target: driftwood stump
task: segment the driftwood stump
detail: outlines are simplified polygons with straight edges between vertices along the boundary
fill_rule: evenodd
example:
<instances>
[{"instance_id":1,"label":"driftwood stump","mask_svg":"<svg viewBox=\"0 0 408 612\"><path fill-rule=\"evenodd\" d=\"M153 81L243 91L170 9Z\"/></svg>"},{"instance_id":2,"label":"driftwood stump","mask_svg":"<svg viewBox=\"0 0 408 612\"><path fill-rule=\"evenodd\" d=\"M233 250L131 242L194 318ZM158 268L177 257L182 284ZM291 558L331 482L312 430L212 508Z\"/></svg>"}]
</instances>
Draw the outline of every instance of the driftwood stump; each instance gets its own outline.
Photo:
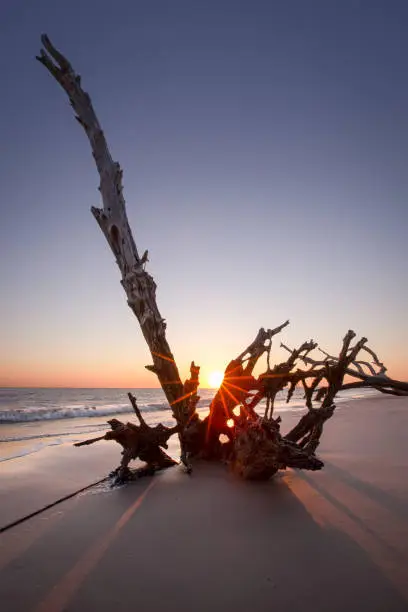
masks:
<instances>
[{"instance_id":1,"label":"driftwood stump","mask_svg":"<svg viewBox=\"0 0 408 612\"><path fill-rule=\"evenodd\" d=\"M126 424L114 418L108 421L111 429L103 436L77 443L74 446L88 445L101 440L114 440L123 447L121 465L110 474L116 477L116 483L131 479L134 475L130 470L128 466L131 460L139 459L147 464L136 473L136 475L152 474L156 471L174 466L178 463L165 453L163 448L168 448L167 442L171 435L178 431L178 426L168 428L161 424L151 427L146 423L137 405L136 399L132 394L127 393L139 422L139 426L129 422Z\"/></svg>"},{"instance_id":2,"label":"driftwood stump","mask_svg":"<svg viewBox=\"0 0 408 612\"><path fill-rule=\"evenodd\" d=\"M140 256L128 222L122 184L122 171L118 163L114 162L88 94L82 89L80 76L76 74L70 63L52 44L47 36L41 38L43 46L37 58L66 92L78 122L83 128L89 141L100 179L99 186L103 207L91 209L115 257L128 304L137 319L150 351L153 364L145 367L156 374L172 411L176 424L174 428L167 428L162 425L151 427L146 424L133 397L129 395L140 425L110 420L111 429L103 436L76 444L82 446L101 440L115 440L123 447L121 464L115 472L120 481L129 476L128 461L138 458L146 462L145 474L176 464L164 451L169 437L177 431L181 448L181 460L190 472L192 457L228 461L234 472L247 479L268 479L278 470L288 467L314 470L323 468L323 462L315 456L325 423L335 413L335 397L340 390L370 386L383 393L408 396L408 383L391 379L386 374L386 369L373 350L367 347L365 338L350 346L356 334L351 330L346 334L338 358L322 351L323 358L317 359L311 355L319 348L313 340L305 342L296 350L281 344L289 353L288 360L274 366L270 364L272 339L288 325L288 321L274 329L260 329L253 342L226 366L224 379L211 404L209 415L202 421L197 413L199 376L199 368L192 361L189 378L183 384L173 355L166 338L166 323L156 304L156 283L146 270L147 250ZM289 433L281 435L279 421L273 417L276 394L286 388L288 403L298 385L303 387L307 412ZM254 368L262 356L266 356L266 369L259 377L254 377ZM263 399L265 403L264 415L259 415L256 410ZM355 380L344 384L345 375L351 376ZM306 369L297 368L300 362Z\"/></svg>"}]
</instances>

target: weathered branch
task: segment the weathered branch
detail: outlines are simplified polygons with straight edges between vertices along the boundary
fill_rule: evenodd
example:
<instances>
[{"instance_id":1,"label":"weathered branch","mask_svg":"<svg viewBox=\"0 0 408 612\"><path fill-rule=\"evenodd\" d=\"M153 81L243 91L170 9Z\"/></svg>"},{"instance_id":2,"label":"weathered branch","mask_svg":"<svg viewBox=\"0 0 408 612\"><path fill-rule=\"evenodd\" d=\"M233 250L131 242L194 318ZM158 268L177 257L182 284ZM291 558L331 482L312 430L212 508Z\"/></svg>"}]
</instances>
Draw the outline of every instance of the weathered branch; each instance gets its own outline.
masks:
<instances>
[{"instance_id":1,"label":"weathered branch","mask_svg":"<svg viewBox=\"0 0 408 612\"><path fill-rule=\"evenodd\" d=\"M307 398L307 403L309 411L289 433L284 437L289 441L298 443L308 453L313 454L319 444L323 428L324 422L333 415L335 409L334 400L337 393L343 386L343 380L348 367L355 359L362 347L367 342L367 338L362 338L350 349L350 345L356 334L350 329L343 340L343 345L337 360L326 353L326 360L325 365L326 371L324 375L328 382L328 386L325 391L323 400L320 408L316 410L312 406L312 397L313 391L306 386L304 382ZM319 374L320 380L324 377ZM314 367L316 365L312 359Z\"/></svg>"},{"instance_id":2,"label":"weathered branch","mask_svg":"<svg viewBox=\"0 0 408 612\"><path fill-rule=\"evenodd\" d=\"M198 366L192 360L190 367L190 378L185 381L183 391L187 406L187 415L188 417L187 422L189 422L196 411L196 408L200 398L197 394L199 383L199 377L200 367Z\"/></svg>"},{"instance_id":3,"label":"weathered branch","mask_svg":"<svg viewBox=\"0 0 408 612\"><path fill-rule=\"evenodd\" d=\"M131 403L135 413L139 421L142 428L147 428L148 426L139 408L138 409L136 398L129 391L128 396Z\"/></svg>"},{"instance_id":4,"label":"weathered branch","mask_svg":"<svg viewBox=\"0 0 408 612\"><path fill-rule=\"evenodd\" d=\"M290 351L290 356L287 360L271 368L269 365L266 372L260 375L259 380L261 387L259 394L263 394L266 398L265 419L272 419L274 407L274 403L277 393L282 390L292 380L291 371L295 366L298 359L301 359L318 345L312 340L303 343L298 349Z\"/></svg>"},{"instance_id":5,"label":"weathered branch","mask_svg":"<svg viewBox=\"0 0 408 612\"><path fill-rule=\"evenodd\" d=\"M266 330L261 328L253 342L234 360L242 364L244 361L248 360L245 370L245 374L247 375L251 374L258 360L265 351L270 351L272 337L278 334L289 324L289 320L288 320L276 328Z\"/></svg>"},{"instance_id":6,"label":"weathered branch","mask_svg":"<svg viewBox=\"0 0 408 612\"><path fill-rule=\"evenodd\" d=\"M364 346L362 350L363 350L372 356L374 361L372 362L377 366L378 366L379 370L376 375L381 375L386 373L387 369L383 363L379 361L379 359L376 354L373 350L366 346Z\"/></svg>"},{"instance_id":7,"label":"weathered branch","mask_svg":"<svg viewBox=\"0 0 408 612\"><path fill-rule=\"evenodd\" d=\"M367 352L373 356L375 365L379 368L379 372L375 372L373 366L364 361L355 359L351 360L345 370L345 374L357 378L360 382L349 383L341 387L341 390L349 389L359 387L371 387L381 391L384 389L389 393L395 392L394 395L408 394L408 383L389 378L385 373L388 369L379 360L375 353L369 347L362 345L359 349ZM338 363L338 359L319 349L322 353L326 355L326 360L317 360L306 355L302 360L307 364L313 366L312 369L304 374L306 378L315 377L314 369L320 366L335 365ZM314 400L319 401L327 390L327 387L320 387ZM359 364L367 366L370 372L369 374L363 372ZM290 352L292 350L281 342L281 347ZM355 366L355 368L349 366Z\"/></svg>"},{"instance_id":8,"label":"weathered branch","mask_svg":"<svg viewBox=\"0 0 408 612\"><path fill-rule=\"evenodd\" d=\"M80 77L75 72L70 63L52 44L47 35L42 35L41 40L44 47L37 58L57 81L66 93L74 110L76 118L83 128L89 140L100 179L100 191L104 208L91 208L93 213L114 255L122 277L121 283L126 293L128 304L138 319L143 335L149 347L153 361L153 366L149 366L157 375L177 422L182 425L188 420L188 404L183 396L183 386L176 364L165 335L166 324L158 309L156 301L156 285L153 279L144 269L148 251L140 258L128 221L122 185L122 171L118 163L113 161L103 132L88 94L82 89Z\"/></svg>"},{"instance_id":9,"label":"weathered branch","mask_svg":"<svg viewBox=\"0 0 408 612\"><path fill-rule=\"evenodd\" d=\"M80 447L86 445L90 445L97 442L102 440L106 440L106 439L105 435L90 439L87 439L83 441L75 443L74 444L75 447Z\"/></svg>"}]
</instances>

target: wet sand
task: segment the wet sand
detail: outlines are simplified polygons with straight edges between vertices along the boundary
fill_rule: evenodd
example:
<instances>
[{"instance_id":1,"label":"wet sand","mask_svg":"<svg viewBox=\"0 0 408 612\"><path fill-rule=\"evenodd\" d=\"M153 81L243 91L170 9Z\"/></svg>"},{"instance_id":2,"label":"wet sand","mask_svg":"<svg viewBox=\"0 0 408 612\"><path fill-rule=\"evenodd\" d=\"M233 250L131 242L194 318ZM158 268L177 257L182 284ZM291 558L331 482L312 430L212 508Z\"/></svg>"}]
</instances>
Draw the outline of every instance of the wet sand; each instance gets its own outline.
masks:
<instances>
[{"instance_id":1,"label":"wet sand","mask_svg":"<svg viewBox=\"0 0 408 612\"><path fill-rule=\"evenodd\" d=\"M286 471L268 483L248 483L237 480L220 466L200 465L189 478L177 468L111 492L102 487L74 498L1 535L0 601L4 610L70 611L127 609L182 611L307 610L336 611L353 610L387 612L408 610L408 398L381 398L349 402L327 423L320 454L327 465L320 473ZM118 449L113 448L112 455L103 460L117 462ZM81 453L83 475L87 465L86 453ZM73 464L66 462L67 474Z\"/></svg>"}]
</instances>

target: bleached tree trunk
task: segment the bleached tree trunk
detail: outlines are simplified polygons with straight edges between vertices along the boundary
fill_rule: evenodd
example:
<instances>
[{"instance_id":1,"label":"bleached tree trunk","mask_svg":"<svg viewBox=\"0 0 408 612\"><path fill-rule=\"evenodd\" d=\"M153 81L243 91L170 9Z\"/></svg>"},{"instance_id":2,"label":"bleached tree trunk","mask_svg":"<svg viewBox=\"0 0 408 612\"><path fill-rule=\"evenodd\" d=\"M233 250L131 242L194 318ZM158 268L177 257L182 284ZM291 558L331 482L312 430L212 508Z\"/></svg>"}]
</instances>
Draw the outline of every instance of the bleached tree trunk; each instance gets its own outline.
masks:
<instances>
[{"instance_id":1,"label":"bleached tree trunk","mask_svg":"<svg viewBox=\"0 0 408 612\"><path fill-rule=\"evenodd\" d=\"M146 272L147 250L140 258L128 221L122 185L122 171L119 164L112 159L105 137L94 110L89 95L81 88L81 80L65 57L55 49L47 36L43 35L41 39L44 47L37 58L58 82L67 94L78 121L84 129L90 144L100 178L100 191L104 208L91 207L92 212L100 227L114 255L122 277L121 283L125 291L128 304L138 319L143 335L150 349L153 365L145 366L157 375L167 399L172 408L174 417L181 426L187 420L189 394L185 394L179 372L165 335L166 323L159 311L156 301L156 285L151 275Z\"/></svg>"}]
</instances>

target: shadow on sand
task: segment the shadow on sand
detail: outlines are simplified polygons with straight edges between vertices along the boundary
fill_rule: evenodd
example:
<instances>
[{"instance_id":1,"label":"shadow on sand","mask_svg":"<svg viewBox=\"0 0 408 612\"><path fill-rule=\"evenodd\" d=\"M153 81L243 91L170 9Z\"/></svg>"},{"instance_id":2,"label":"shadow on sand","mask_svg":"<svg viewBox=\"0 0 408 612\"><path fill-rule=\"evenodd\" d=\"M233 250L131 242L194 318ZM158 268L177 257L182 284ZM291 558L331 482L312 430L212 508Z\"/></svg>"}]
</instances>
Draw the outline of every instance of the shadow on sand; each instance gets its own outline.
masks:
<instances>
[{"instance_id":1,"label":"shadow on sand","mask_svg":"<svg viewBox=\"0 0 408 612\"><path fill-rule=\"evenodd\" d=\"M8 601L7 611L35 609L39 612L62 610L77 611L96 609L100 612L136 608L143 611L164 609L168 612L235 611L329 611L360 610L366 612L403 612L408 604L358 541L338 524L316 520L312 506L330 503L325 492L304 481L294 472L267 483L247 483L236 480L219 467L205 465L197 468L191 478L176 469L107 494L85 496L67 505L57 523L49 516L49 526L16 558L7 565L0 576L0 601ZM37 529L34 522L24 531L27 538ZM13 538L24 537L17 527Z\"/></svg>"}]
</instances>

